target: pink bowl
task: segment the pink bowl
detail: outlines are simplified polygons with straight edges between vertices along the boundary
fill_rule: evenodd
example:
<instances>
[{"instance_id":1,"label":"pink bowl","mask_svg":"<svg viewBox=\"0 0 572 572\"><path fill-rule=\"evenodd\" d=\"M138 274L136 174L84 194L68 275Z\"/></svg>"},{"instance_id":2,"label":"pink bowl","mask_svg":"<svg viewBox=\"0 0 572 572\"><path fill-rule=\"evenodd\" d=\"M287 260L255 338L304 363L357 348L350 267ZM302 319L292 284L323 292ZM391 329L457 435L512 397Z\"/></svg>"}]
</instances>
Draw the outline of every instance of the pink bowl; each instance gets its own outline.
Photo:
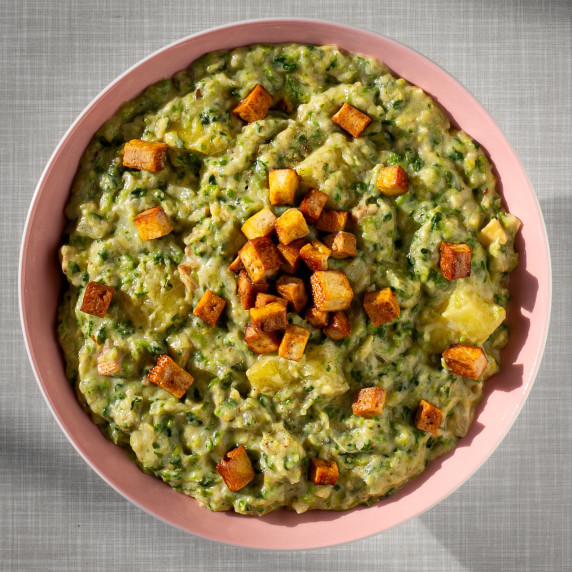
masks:
<instances>
[{"instance_id":1,"label":"pink bowl","mask_svg":"<svg viewBox=\"0 0 572 572\"><path fill-rule=\"evenodd\" d=\"M539 367L548 329L551 295L551 267L546 232L537 200L519 161L493 120L473 97L445 71L416 52L382 36L337 24L297 19L249 21L213 29L189 37L160 50L123 74L100 94L74 122L51 157L33 197L22 242L19 281L21 319L29 355L39 386L56 419L76 449L98 474L126 498L152 514L188 532L231 544L270 549L304 549L339 544L380 532L425 511L455 490L483 463L501 441L516 418L530 390ZM370 507L343 512L314 511L299 515L283 510L261 518L245 517L230 513L213 513L142 471L129 460L125 452L107 440L80 407L64 372L64 364L55 336L56 307L62 278L56 257L64 222L64 208L79 158L94 133L122 102L133 98L147 86L188 66L193 60L207 52L259 42L292 42L318 44L335 44L348 51L366 54L385 62L394 72L430 93L447 111L454 122L482 144L495 164L506 205L523 223L517 244L521 262L511 278L512 301L508 320L512 335L509 344L503 352L501 372L486 384L484 397L479 406L471 430L452 453L430 464L425 472L388 499Z\"/></svg>"}]
</instances>

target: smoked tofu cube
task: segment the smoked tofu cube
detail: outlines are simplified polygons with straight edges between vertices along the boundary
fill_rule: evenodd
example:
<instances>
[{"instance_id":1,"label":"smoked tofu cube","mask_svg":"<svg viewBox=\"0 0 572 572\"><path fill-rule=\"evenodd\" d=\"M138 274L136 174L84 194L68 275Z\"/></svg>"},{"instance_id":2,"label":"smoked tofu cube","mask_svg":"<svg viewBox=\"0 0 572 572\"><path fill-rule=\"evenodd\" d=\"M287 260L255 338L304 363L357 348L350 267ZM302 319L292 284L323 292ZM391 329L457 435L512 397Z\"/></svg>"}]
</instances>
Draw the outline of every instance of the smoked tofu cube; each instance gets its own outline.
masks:
<instances>
[{"instance_id":1,"label":"smoked tofu cube","mask_svg":"<svg viewBox=\"0 0 572 572\"><path fill-rule=\"evenodd\" d=\"M443 359L448 370L457 375L475 380L478 380L488 365L488 360L482 348L474 346L459 344L448 347L443 354Z\"/></svg>"},{"instance_id":2,"label":"smoked tofu cube","mask_svg":"<svg viewBox=\"0 0 572 572\"><path fill-rule=\"evenodd\" d=\"M442 420L442 411L430 403L424 400L421 400L416 410L415 417L415 426L420 430L433 433L436 437L438 435L438 431Z\"/></svg>"},{"instance_id":3,"label":"smoked tofu cube","mask_svg":"<svg viewBox=\"0 0 572 572\"><path fill-rule=\"evenodd\" d=\"M277 302L287 307L288 301L281 297L265 293L257 294L254 307L256 308L260 308L274 302Z\"/></svg>"},{"instance_id":4,"label":"smoked tofu cube","mask_svg":"<svg viewBox=\"0 0 572 572\"><path fill-rule=\"evenodd\" d=\"M273 101L272 95L262 86L259 83L249 94L240 104L233 109L233 113L248 123L264 119Z\"/></svg>"},{"instance_id":5,"label":"smoked tofu cube","mask_svg":"<svg viewBox=\"0 0 572 572\"><path fill-rule=\"evenodd\" d=\"M393 165L382 168L380 171L376 183L377 188L386 196L395 196L404 194L408 191L409 185L408 175L402 167L398 165Z\"/></svg>"},{"instance_id":6,"label":"smoked tofu cube","mask_svg":"<svg viewBox=\"0 0 572 572\"><path fill-rule=\"evenodd\" d=\"M308 477L310 481L317 485L335 485L339 476L339 471L336 462L332 460L325 460L317 458L313 458L310 463L310 467Z\"/></svg>"},{"instance_id":7,"label":"smoked tofu cube","mask_svg":"<svg viewBox=\"0 0 572 572\"><path fill-rule=\"evenodd\" d=\"M310 335L310 331L300 326L294 325L288 325L279 347L278 355L283 358L294 361L299 361L302 359L306 345Z\"/></svg>"},{"instance_id":8,"label":"smoked tofu cube","mask_svg":"<svg viewBox=\"0 0 572 572\"><path fill-rule=\"evenodd\" d=\"M241 228L241 230L248 240L251 240L255 238L270 236L274 230L274 225L277 218L270 209L265 208L252 216L245 222Z\"/></svg>"},{"instance_id":9,"label":"smoked tofu cube","mask_svg":"<svg viewBox=\"0 0 572 572\"><path fill-rule=\"evenodd\" d=\"M321 311L314 307L312 307L307 309L305 316L305 320L309 322L312 326L319 329L324 328L328 325L329 317L330 313Z\"/></svg>"},{"instance_id":10,"label":"smoked tofu cube","mask_svg":"<svg viewBox=\"0 0 572 572\"><path fill-rule=\"evenodd\" d=\"M206 291L193 311L194 315L200 318L211 326L215 327L226 305L226 301L221 297L212 291L207 289Z\"/></svg>"},{"instance_id":11,"label":"smoked tofu cube","mask_svg":"<svg viewBox=\"0 0 572 572\"><path fill-rule=\"evenodd\" d=\"M297 208L292 208L285 211L277 220L275 224L275 229L280 243L287 245L296 240L304 237L309 233L309 229L305 220L301 212Z\"/></svg>"},{"instance_id":12,"label":"smoked tofu cube","mask_svg":"<svg viewBox=\"0 0 572 572\"><path fill-rule=\"evenodd\" d=\"M267 237L261 237L248 241L239 251L239 256L251 280L255 283L259 283L276 274L282 264L282 260L278 252L271 239Z\"/></svg>"},{"instance_id":13,"label":"smoked tofu cube","mask_svg":"<svg viewBox=\"0 0 572 572\"><path fill-rule=\"evenodd\" d=\"M249 310L255 306L256 299L259 294L267 292L269 286L267 282L263 281L255 284L250 279L246 271L244 270L240 272L237 283L237 293L241 302L241 305L244 310Z\"/></svg>"},{"instance_id":14,"label":"smoked tofu cube","mask_svg":"<svg viewBox=\"0 0 572 572\"><path fill-rule=\"evenodd\" d=\"M357 138L369 124L371 122L371 118L366 114L346 103L344 103L337 113L332 117L332 121L338 125L354 137Z\"/></svg>"},{"instance_id":15,"label":"smoked tofu cube","mask_svg":"<svg viewBox=\"0 0 572 572\"><path fill-rule=\"evenodd\" d=\"M279 295L290 303L295 313L298 313L307 305L308 299L305 286L303 280L299 278L290 276L281 276L276 283L276 289Z\"/></svg>"},{"instance_id":16,"label":"smoked tofu cube","mask_svg":"<svg viewBox=\"0 0 572 572\"><path fill-rule=\"evenodd\" d=\"M300 256L310 270L314 271L321 270L328 270L328 259L332 251L324 244L317 240L315 240L310 244L305 245L300 251Z\"/></svg>"},{"instance_id":17,"label":"smoked tofu cube","mask_svg":"<svg viewBox=\"0 0 572 572\"><path fill-rule=\"evenodd\" d=\"M85 291L81 307L82 312L102 318L105 316L110 304L114 291L113 287L91 281L88 284Z\"/></svg>"},{"instance_id":18,"label":"smoked tofu cube","mask_svg":"<svg viewBox=\"0 0 572 572\"><path fill-rule=\"evenodd\" d=\"M310 189L302 201L298 208L305 218L308 223L312 224L316 222L320 216L325 205L328 199L328 195L316 189Z\"/></svg>"},{"instance_id":19,"label":"smoked tofu cube","mask_svg":"<svg viewBox=\"0 0 572 572\"><path fill-rule=\"evenodd\" d=\"M243 488L254 479L255 473L245 448L242 445L228 452L216 466L217 471L221 476L227 487L231 491L235 492Z\"/></svg>"},{"instance_id":20,"label":"smoked tofu cube","mask_svg":"<svg viewBox=\"0 0 572 572\"><path fill-rule=\"evenodd\" d=\"M339 341L343 339L351 337L351 327L349 319L346 313L342 311L337 311L330 315L328 324L323 331L326 336L334 341Z\"/></svg>"},{"instance_id":21,"label":"smoked tofu cube","mask_svg":"<svg viewBox=\"0 0 572 572\"><path fill-rule=\"evenodd\" d=\"M347 223L349 211L339 211L327 209L323 209L315 225L316 229L322 231L330 233L336 233L340 231L343 231Z\"/></svg>"},{"instance_id":22,"label":"smoked tofu cube","mask_svg":"<svg viewBox=\"0 0 572 572\"><path fill-rule=\"evenodd\" d=\"M352 405L353 414L359 416L366 418L370 418L382 414L384 409L387 391L378 387L367 387L359 390L355 393Z\"/></svg>"},{"instance_id":23,"label":"smoked tofu cube","mask_svg":"<svg viewBox=\"0 0 572 572\"><path fill-rule=\"evenodd\" d=\"M352 233L341 231L324 237L324 242L331 251L331 256L336 259L340 259L357 256L356 239L355 235Z\"/></svg>"},{"instance_id":24,"label":"smoked tofu cube","mask_svg":"<svg viewBox=\"0 0 572 572\"><path fill-rule=\"evenodd\" d=\"M501 223L498 219L492 219L486 226L482 228L478 235L479 240L483 246L487 247L496 242L500 245L506 244L508 240L508 237Z\"/></svg>"},{"instance_id":25,"label":"smoked tofu cube","mask_svg":"<svg viewBox=\"0 0 572 572\"><path fill-rule=\"evenodd\" d=\"M315 306L317 310L326 312L344 310L348 309L353 298L353 291L345 273L338 270L330 271L315 271L310 278L312 294Z\"/></svg>"},{"instance_id":26,"label":"smoked tofu cube","mask_svg":"<svg viewBox=\"0 0 572 572\"><path fill-rule=\"evenodd\" d=\"M123 166L130 168L152 172L157 172L162 170L165 165L167 154L167 145L163 143L157 143L133 139L125 144L123 155Z\"/></svg>"},{"instance_id":27,"label":"smoked tofu cube","mask_svg":"<svg viewBox=\"0 0 572 572\"><path fill-rule=\"evenodd\" d=\"M135 217L134 222L138 229L141 240L145 241L160 238L170 233L173 229L168 216L162 207L158 206L142 212Z\"/></svg>"},{"instance_id":28,"label":"smoked tofu cube","mask_svg":"<svg viewBox=\"0 0 572 572\"><path fill-rule=\"evenodd\" d=\"M156 366L148 373L148 380L153 383L166 390L175 396L180 399L194 382L194 378L187 372L183 369L167 355L164 354L159 356Z\"/></svg>"},{"instance_id":29,"label":"smoked tofu cube","mask_svg":"<svg viewBox=\"0 0 572 572\"><path fill-rule=\"evenodd\" d=\"M229 268L230 271L236 274L239 274L243 269L244 271L244 267L240 258L240 256L237 256L230 265Z\"/></svg>"},{"instance_id":30,"label":"smoked tofu cube","mask_svg":"<svg viewBox=\"0 0 572 572\"><path fill-rule=\"evenodd\" d=\"M471 272L471 259L472 251L468 244L464 243L456 243L442 242L440 248L440 268L443 276L448 280L454 280L469 277Z\"/></svg>"},{"instance_id":31,"label":"smoked tofu cube","mask_svg":"<svg viewBox=\"0 0 572 572\"><path fill-rule=\"evenodd\" d=\"M287 245L279 244L278 243L277 248L284 261L281 267L281 271L287 274L295 274L298 270L301 258L300 253L301 248L309 243L304 239L298 239Z\"/></svg>"},{"instance_id":32,"label":"smoked tofu cube","mask_svg":"<svg viewBox=\"0 0 572 572\"><path fill-rule=\"evenodd\" d=\"M271 170L268 175L269 187L269 199L271 205L283 205L294 204L296 192L299 184L299 175L292 169L279 169Z\"/></svg>"},{"instance_id":33,"label":"smoked tofu cube","mask_svg":"<svg viewBox=\"0 0 572 572\"><path fill-rule=\"evenodd\" d=\"M282 303L276 302L271 303L258 308L250 308L250 315L252 324L257 328L263 332L271 332L279 330L284 330L288 326L287 315L287 309Z\"/></svg>"},{"instance_id":34,"label":"smoked tofu cube","mask_svg":"<svg viewBox=\"0 0 572 572\"><path fill-rule=\"evenodd\" d=\"M280 344L280 337L278 332L263 332L250 323L249 323L245 330L245 341L252 351L257 354L264 354L277 352Z\"/></svg>"},{"instance_id":35,"label":"smoked tofu cube","mask_svg":"<svg viewBox=\"0 0 572 572\"><path fill-rule=\"evenodd\" d=\"M399 317L400 313L400 308L394 293L389 287L381 290L366 293L364 297L364 308L374 326L379 326L390 322Z\"/></svg>"}]
</instances>

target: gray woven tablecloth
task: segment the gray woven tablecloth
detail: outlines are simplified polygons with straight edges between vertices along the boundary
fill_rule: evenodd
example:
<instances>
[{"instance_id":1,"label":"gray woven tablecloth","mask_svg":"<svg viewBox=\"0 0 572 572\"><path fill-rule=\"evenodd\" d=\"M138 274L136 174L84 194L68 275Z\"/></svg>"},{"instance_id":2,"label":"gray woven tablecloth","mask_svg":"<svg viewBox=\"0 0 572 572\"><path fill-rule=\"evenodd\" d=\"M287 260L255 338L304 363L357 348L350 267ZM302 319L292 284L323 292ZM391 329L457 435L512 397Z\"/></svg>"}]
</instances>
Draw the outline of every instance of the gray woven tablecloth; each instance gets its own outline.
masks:
<instances>
[{"instance_id":1,"label":"gray woven tablecloth","mask_svg":"<svg viewBox=\"0 0 572 572\"><path fill-rule=\"evenodd\" d=\"M48 2L37 0L0 0L1 79L0 84L0 199L2 328L0 334L0 570L244 570L250 572L273 570L384 570L388 571L469 570L572 570L572 241L570 237L572 140L572 4L570 0L388 1L296 0L273 3L268 0L187 2L170 0ZM506 439L480 470L454 494L428 512L380 535L344 546L306 552L274 553L225 546L181 532L151 517L119 496L84 463L59 429L39 391L25 353L17 310L17 260L25 216L37 181L56 144L79 113L111 80L143 57L174 40L215 25L268 16L310 17L347 23L392 37L428 56L460 80L489 111L518 154L539 197L551 243L554 279L552 324L542 367L526 405Z\"/></svg>"}]
</instances>

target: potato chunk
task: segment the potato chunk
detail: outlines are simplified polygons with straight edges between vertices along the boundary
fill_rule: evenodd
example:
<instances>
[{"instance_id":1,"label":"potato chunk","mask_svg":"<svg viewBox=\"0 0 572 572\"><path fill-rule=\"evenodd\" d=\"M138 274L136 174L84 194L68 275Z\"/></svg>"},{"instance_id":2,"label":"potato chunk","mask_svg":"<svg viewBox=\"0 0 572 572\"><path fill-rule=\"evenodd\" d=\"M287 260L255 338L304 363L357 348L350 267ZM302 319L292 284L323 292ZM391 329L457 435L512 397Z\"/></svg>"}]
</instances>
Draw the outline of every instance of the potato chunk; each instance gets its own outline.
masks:
<instances>
[{"instance_id":1,"label":"potato chunk","mask_svg":"<svg viewBox=\"0 0 572 572\"><path fill-rule=\"evenodd\" d=\"M226 300L210 290L206 290L193 311L194 315L200 318L211 326L215 327L226 305Z\"/></svg>"},{"instance_id":2,"label":"potato chunk","mask_svg":"<svg viewBox=\"0 0 572 572\"><path fill-rule=\"evenodd\" d=\"M121 371L122 356L117 347L113 346L111 342L108 339L105 344L99 352L96 359L98 374L102 376L111 376Z\"/></svg>"},{"instance_id":3,"label":"potato chunk","mask_svg":"<svg viewBox=\"0 0 572 572\"><path fill-rule=\"evenodd\" d=\"M400 308L394 293L389 287L381 290L366 293L364 297L364 308L374 326L379 326L392 321L400 316Z\"/></svg>"},{"instance_id":4,"label":"potato chunk","mask_svg":"<svg viewBox=\"0 0 572 572\"><path fill-rule=\"evenodd\" d=\"M327 209L323 209L315 225L316 229L322 231L330 233L336 233L340 231L343 231L347 223L349 211L339 211Z\"/></svg>"},{"instance_id":5,"label":"potato chunk","mask_svg":"<svg viewBox=\"0 0 572 572\"><path fill-rule=\"evenodd\" d=\"M416 410L415 417L415 426L420 430L433 433L436 437L438 435L438 431L442 420L442 411L430 403L424 400L421 400Z\"/></svg>"},{"instance_id":6,"label":"potato chunk","mask_svg":"<svg viewBox=\"0 0 572 572\"><path fill-rule=\"evenodd\" d=\"M371 122L371 118L366 114L346 103L344 103L337 113L332 117L332 121L338 125L354 137L357 138L369 124Z\"/></svg>"},{"instance_id":7,"label":"potato chunk","mask_svg":"<svg viewBox=\"0 0 572 572\"><path fill-rule=\"evenodd\" d=\"M312 326L319 329L325 328L328 324L330 313L321 311L314 307L312 307L307 309L305 316L305 320L309 322Z\"/></svg>"},{"instance_id":8,"label":"potato chunk","mask_svg":"<svg viewBox=\"0 0 572 572\"><path fill-rule=\"evenodd\" d=\"M251 240L255 238L264 237L271 235L274 229L274 225L277 218L270 209L264 208L252 216L242 225L241 230L248 240Z\"/></svg>"},{"instance_id":9,"label":"potato chunk","mask_svg":"<svg viewBox=\"0 0 572 572\"><path fill-rule=\"evenodd\" d=\"M328 199L328 195L316 189L310 189L299 206L299 209L302 213L308 223L312 224L316 222L320 216L325 205Z\"/></svg>"},{"instance_id":10,"label":"potato chunk","mask_svg":"<svg viewBox=\"0 0 572 572\"><path fill-rule=\"evenodd\" d=\"M147 377L149 381L168 391L179 399L185 394L194 381L193 377L183 369L167 355L164 354L159 356L156 366L150 370Z\"/></svg>"},{"instance_id":11,"label":"potato chunk","mask_svg":"<svg viewBox=\"0 0 572 572\"><path fill-rule=\"evenodd\" d=\"M448 280L454 280L470 276L471 270L471 259L472 251L468 244L464 243L457 243L442 242L440 248L440 268L443 276Z\"/></svg>"},{"instance_id":12,"label":"potato chunk","mask_svg":"<svg viewBox=\"0 0 572 572\"><path fill-rule=\"evenodd\" d=\"M359 416L366 418L370 418L379 415L383 413L387 391L378 387L367 387L359 390L355 393L352 405L353 414Z\"/></svg>"},{"instance_id":13,"label":"potato chunk","mask_svg":"<svg viewBox=\"0 0 572 572\"><path fill-rule=\"evenodd\" d=\"M250 308L250 315L252 324L257 328L263 332L272 332L278 330L284 330L288 326L287 313L286 307L282 304L278 302L274 302L258 308Z\"/></svg>"},{"instance_id":14,"label":"potato chunk","mask_svg":"<svg viewBox=\"0 0 572 572\"><path fill-rule=\"evenodd\" d=\"M314 271L321 270L328 270L328 259L332 251L324 244L318 240L314 240L311 244L306 244L300 251L300 256L310 270Z\"/></svg>"},{"instance_id":15,"label":"potato chunk","mask_svg":"<svg viewBox=\"0 0 572 572\"><path fill-rule=\"evenodd\" d=\"M292 169L277 169L269 171L268 179L269 183L269 199L271 205L281 205L294 204L296 192L299 184L299 175Z\"/></svg>"},{"instance_id":16,"label":"potato chunk","mask_svg":"<svg viewBox=\"0 0 572 572\"><path fill-rule=\"evenodd\" d=\"M248 241L239 251L239 256L251 280L255 283L261 282L277 273L282 263L280 256L271 239L267 237L261 237Z\"/></svg>"},{"instance_id":17,"label":"potato chunk","mask_svg":"<svg viewBox=\"0 0 572 572\"><path fill-rule=\"evenodd\" d=\"M250 279L246 271L244 270L240 272L237 283L237 293L240 299L242 308L245 310L249 310L255 306L256 299L259 294L267 292L269 286L267 282L263 281L255 284Z\"/></svg>"},{"instance_id":18,"label":"potato chunk","mask_svg":"<svg viewBox=\"0 0 572 572\"><path fill-rule=\"evenodd\" d=\"M351 327L349 319L346 313L342 311L335 311L330 317L327 326L323 331L326 336L334 341L339 341L343 339L351 337Z\"/></svg>"},{"instance_id":19,"label":"potato chunk","mask_svg":"<svg viewBox=\"0 0 572 572\"><path fill-rule=\"evenodd\" d=\"M235 492L243 488L254 479L255 473L245 448L242 445L228 452L216 466L217 472L220 474L229 490Z\"/></svg>"},{"instance_id":20,"label":"potato chunk","mask_svg":"<svg viewBox=\"0 0 572 572\"><path fill-rule=\"evenodd\" d=\"M386 196L394 196L401 195L407 192L409 187L409 182L407 174L401 166L397 165L391 165L380 170L376 183L377 188Z\"/></svg>"},{"instance_id":21,"label":"potato chunk","mask_svg":"<svg viewBox=\"0 0 572 572\"><path fill-rule=\"evenodd\" d=\"M335 485L339 476L339 471L336 462L332 460L325 460L317 458L313 458L310 463L310 467L308 477L310 481L317 485Z\"/></svg>"},{"instance_id":22,"label":"potato chunk","mask_svg":"<svg viewBox=\"0 0 572 572\"><path fill-rule=\"evenodd\" d=\"M260 308L274 302L277 302L287 307L288 301L281 297L265 293L257 294L254 306L256 308Z\"/></svg>"},{"instance_id":23,"label":"potato chunk","mask_svg":"<svg viewBox=\"0 0 572 572\"><path fill-rule=\"evenodd\" d=\"M106 285L92 281L88 283L85 291L81 307L82 312L102 318L106 315L108 309L114 292L114 288Z\"/></svg>"},{"instance_id":24,"label":"potato chunk","mask_svg":"<svg viewBox=\"0 0 572 572\"><path fill-rule=\"evenodd\" d=\"M277 220L275 224L275 229L280 243L287 245L296 240L304 237L309 233L309 229L305 220L301 212L297 208L292 208L285 211Z\"/></svg>"},{"instance_id":25,"label":"potato chunk","mask_svg":"<svg viewBox=\"0 0 572 572\"><path fill-rule=\"evenodd\" d=\"M173 229L168 216L162 207L158 206L142 212L135 217L134 222L138 229L141 240L145 241L160 238L170 233Z\"/></svg>"},{"instance_id":26,"label":"potato chunk","mask_svg":"<svg viewBox=\"0 0 572 572\"><path fill-rule=\"evenodd\" d=\"M310 335L310 331L300 326L294 325L288 325L288 326L283 337L278 351L278 355L283 358L294 361L299 361L302 359L306 345Z\"/></svg>"},{"instance_id":27,"label":"potato chunk","mask_svg":"<svg viewBox=\"0 0 572 572\"><path fill-rule=\"evenodd\" d=\"M343 231L340 231L324 237L324 243L330 248L332 257L336 259L340 259L357 256L356 239L355 234Z\"/></svg>"},{"instance_id":28,"label":"potato chunk","mask_svg":"<svg viewBox=\"0 0 572 572\"><path fill-rule=\"evenodd\" d=\"M300 252L301 248L308 243L306 239L299 239L287 244L289 245L278 244L277 248L284 261L281 267L281 271L287 274L295 274L298 270L301 257Z\"/></svg>"},{"instance_id":29,"label":"potato chunk","mask_svg":"<svg viewBox=\"0 0 572 572\"><path fill-rule=\"evenodd\" d=\"M135 139L125 143L123 155L123 166L130 168L152 172L157 172L162 170L165 165L167 154L167 145L162 143L151 142Z\"/></svg>"},{"instance_id":30,"label":"potato chunk","mask_svg":"<svg viewBox=\"0 0 572 572\"><path fill-rule=\"evenodd\" d=\"M258 83L245 99L240 102L240 104L233 109L233 113L249 123L264 119L273 101L272 95L261 85Z\"/></svg>"},{"instance_id":31,"label":"potato chunk","mask_svg":"<svg viewBox=\"0 0 572 572\"><path fill-rule=\"evenodd\" d=\"M331 311L345 310L349 308L354 294L346 275L343 271L334 270L332 271L317 271L313 273L310 279L313 298L315 307L319 310L324 312Z\"/></svg>"},{"instance_id":32,"label":"potato chunk","mask_svg":"<svg viewBox=\"0 0 572 572\"><path fill-rule=\"evenodd\" d=\"M501 223L498 219L492 219L486 226L482 228L478 235L479 240L483 246L487 247L495 242L502 246L508 242L508 237Z\"/></svg>"},{"instance_id":33,"label":"potato chunk","mask_svg":"<svg viewBox=\"0 0 572 572\"><path fill-rule=\"evenodd\" d=\"M443 356L446 366L452 373L475 380L478 380L488 365L488 360L482 348L475 346L461 344L457 344L451 346L444 351Z\"/></svg>"},{"instance_id":34,"label":"potato chunk","mask_svg":"<svg viewBox=\"0 0 572 572\"><path fill-rule=\"evenodd\" d=\"M307 304L308 298L303 280L299 278L290 276L281 276L276 283L276 289L279 295L290 303L295 313L299 313Z\"/></svg>"},{"instance_id":35,"label":"potato chunk","mask_svg":"<svg viewBox=\"0 0 572 572\"><path fill-rule=\"evenodd\" d=\"M245 333L245 341L252 351L258 354L264 354L277 352L280 344L280 337L278 332L263 332L251 323L246 326Z\"/></svg>"}]
</instances>

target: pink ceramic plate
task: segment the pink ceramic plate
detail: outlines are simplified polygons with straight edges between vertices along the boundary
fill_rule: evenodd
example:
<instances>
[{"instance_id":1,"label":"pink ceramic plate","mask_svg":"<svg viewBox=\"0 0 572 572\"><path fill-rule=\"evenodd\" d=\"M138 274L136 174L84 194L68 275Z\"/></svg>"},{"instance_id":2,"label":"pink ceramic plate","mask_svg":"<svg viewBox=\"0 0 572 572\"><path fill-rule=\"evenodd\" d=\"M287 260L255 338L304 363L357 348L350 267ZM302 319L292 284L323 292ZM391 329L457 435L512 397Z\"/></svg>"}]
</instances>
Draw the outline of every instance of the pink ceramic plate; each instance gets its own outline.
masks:
<instances>
[{"instance_id":1,"label":"pink ceramic plate","mask_svg":"<svg viewBox=\"0 0 572 572\"><path fill-rule=\"evenodd\" d=\"M21 252L19 285L22 323L29 355L41 389L55 417L77 450L101 477L132 502L165 521L190 532L226 543L268 549L299 549L328 546L350 541L383 531L428 509L456 489L483 463L501 441L521 409L537 373L548 330L551 292L551 271L546 233L536 197L512 149L489 115L462 86L438 66L417 53L384 37L341 25L307 20L286 19L250 21L201 32L164 48L127 71L102 92L72 125L52 156L37 187L28 216ZM64 223L64 207L80 156L95 131L111 116L121 103L134 97L147 86L188 66L197 57L213 50L229 48L258 42L293 42L315 44L335 44L348 51L366 54L384 62L397 74L422 88L437 100L460 127L481 143L495 163L508 209L524 223L517 244L521 262L511 279L512 301L508 319L512 334L508 347L503 351L501 372L488 382L471 430L452 453L430 464L426 472L388 499L373 506L344 512L310 512L300 515L284 510L259 518L211 512L131 464L125 452L107 440L80 407L64 372L64 363L55 337L55 315L61 280L57 251Z\"/></svg>"}]
</instances>

